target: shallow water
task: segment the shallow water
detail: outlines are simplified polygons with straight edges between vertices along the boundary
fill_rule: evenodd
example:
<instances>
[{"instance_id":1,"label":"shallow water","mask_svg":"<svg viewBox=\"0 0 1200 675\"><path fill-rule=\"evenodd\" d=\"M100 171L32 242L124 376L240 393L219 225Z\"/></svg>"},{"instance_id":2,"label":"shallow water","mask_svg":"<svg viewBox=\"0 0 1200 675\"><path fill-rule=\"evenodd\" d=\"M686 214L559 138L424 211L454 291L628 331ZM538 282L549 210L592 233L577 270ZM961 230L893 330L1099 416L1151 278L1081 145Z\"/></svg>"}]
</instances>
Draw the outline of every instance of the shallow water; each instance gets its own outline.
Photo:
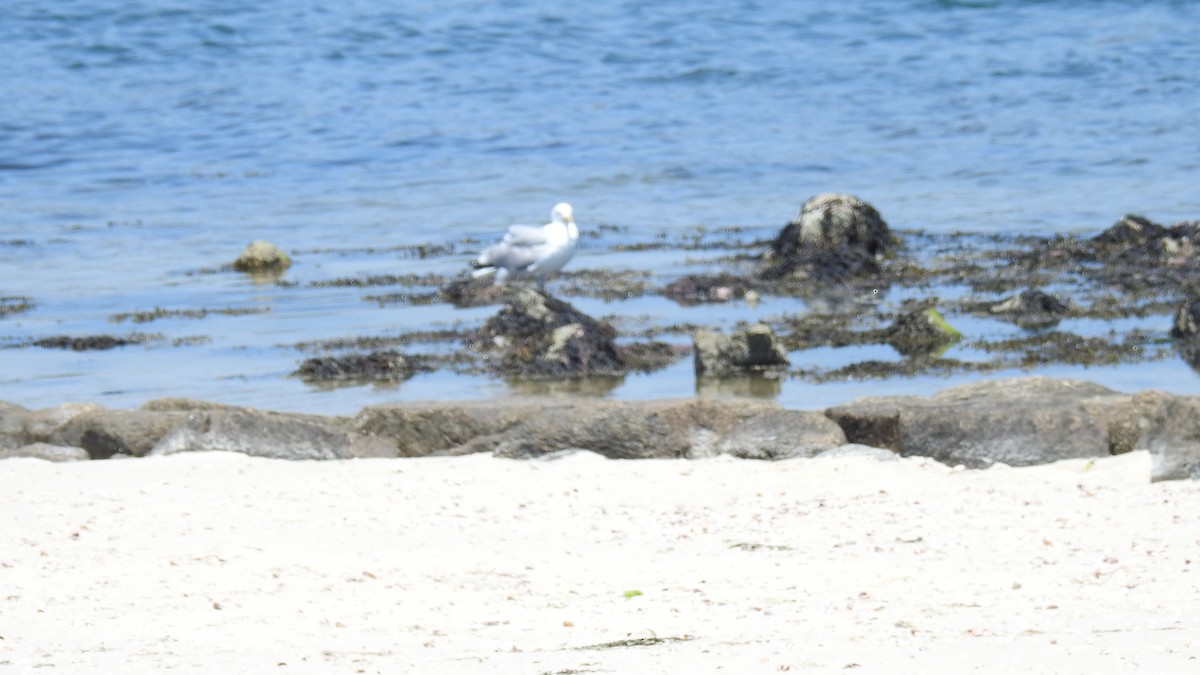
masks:
<instances>
[{"instance_id":1,"label":"shallow water","mask_svg":"<svg viewBox=\"0 0 1200 675\"><path fill-rule=\"evenodd\" d=\"M588 237L569 269L651 269L656 284L703 267L704 253L678 250L616 251L620 245L709 228L746 227L748 239L769 237L810 195L825 191L853 192L873 203L894 227L949 231L1058 233L1099 231L1129 211L1166 223L1200 217L1200 82L1197 2L883 2L778 4L466 2L435 8L422 3L249 3L215 0L178 7L100 0L55 3L17 0L0 7L0 38L10 55L0 63L0 296L28 298L34 309L0 318L0 336L7 347L50 335L156 333L164 340L102 352L0 348L0 399L36 406L84 399L120 407L171 394L276 408L348 412L368 403L402 399L498 396L527 391L530 385L437 372L394 386L316 389L286 376L303 356L288 344L477 323L495 310L378 304L363 297L397 290L313 286L315 282L377 274L454 273L511 222L542 222L555 201L570 200ZM808 309L803 301L768 297L759 306L679 307L660 297L623 302L567 297L583 310L634 324L688 322L718 325ZM926 392L979 376L815 384L792 378L758 393L795 406L823 405L867 393ZM1054 368L1037 373L1086 377L1128 390L1151 387L1194 393L1200 380L1180 361L1107 368ZM254 238L271 239L296 257L283 287L218 270ZM625 398L694 395L698 386L686 362L658 374L629 376L601 394ZM154 309L266 309L265 313L113 324L113 314ZM450 244L449 252L419 259L405 247ZM837 362L855 355L819 352L794 358ZM1154 317L1149 326L1165 332L1170 317Z\"/></svg>"}]
</instances>

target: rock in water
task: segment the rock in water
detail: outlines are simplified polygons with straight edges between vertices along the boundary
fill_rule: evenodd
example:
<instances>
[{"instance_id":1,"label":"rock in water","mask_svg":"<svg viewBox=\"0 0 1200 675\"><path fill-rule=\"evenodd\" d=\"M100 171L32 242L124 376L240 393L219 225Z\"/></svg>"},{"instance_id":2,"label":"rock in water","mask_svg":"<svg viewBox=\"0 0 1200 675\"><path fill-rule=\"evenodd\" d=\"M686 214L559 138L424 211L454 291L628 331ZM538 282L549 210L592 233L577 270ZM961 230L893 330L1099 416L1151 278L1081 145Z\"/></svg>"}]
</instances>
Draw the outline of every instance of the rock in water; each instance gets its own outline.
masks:
<instances>
[{"instance_id":1,"label":"rock in water","mask_svg":"<svg viewBox=\"0 0 1200 675\"><path fill-rule=\"evenodd\" d=\"M925 356L939 353L961 339L961 333L948 324L936 309L929 308L900 316L886 331L887 339L900 353L906 356Z\"/></svg>"},{"instance_id":2,"label":"rock in water","mask_svg":"<svg viewBox=\"0 0 1200 675\"><path fill-rule=\"evenodd\" d=\"M255 240L246 247L233 264L233 269L242 272L281 272L289 267L293 263L287 254L267 241L261 240Z\"/></svg>"},{"instance_id":3,"label":"rock in water","mask_svg":"<svg viewBox=\"0 0 1200 675\"><path fill-rule=\"evenodd\" d=\"M1173 326L1170 332L1171 337L1193 339L1200 335L1200 300L1192 300L1180 306L1176 313Z\"/></svg>"},{"instance_id":4,"label":"rock in water","mask_svg":"<svg viewBox=\"0 0 1200 675\"><path fill-rule=\"evenodd\" d=\"M785 258L808 248L839 249L845 247L866 252L872 256L884 255L893 244L893 237L887 224L873 206L854 196L846 194L823 193L806 201L796 218L784 228L771 246L772 253L778 258Z\"/></svg>"},{"instance_id":5,"label":"rock in water","mask_svg":"<svg viewBox=\"0 0 1200 675\"><path fill-rule=\"evenodd\" d=\"M786 353L771 328L764 324L757 324L745 330L737 331L728 336L708 331L699 331L693 335L694 347L695 371L698 375L730 375L757 372L787 367L789 363Z\"/></svg>"}]
</instances>

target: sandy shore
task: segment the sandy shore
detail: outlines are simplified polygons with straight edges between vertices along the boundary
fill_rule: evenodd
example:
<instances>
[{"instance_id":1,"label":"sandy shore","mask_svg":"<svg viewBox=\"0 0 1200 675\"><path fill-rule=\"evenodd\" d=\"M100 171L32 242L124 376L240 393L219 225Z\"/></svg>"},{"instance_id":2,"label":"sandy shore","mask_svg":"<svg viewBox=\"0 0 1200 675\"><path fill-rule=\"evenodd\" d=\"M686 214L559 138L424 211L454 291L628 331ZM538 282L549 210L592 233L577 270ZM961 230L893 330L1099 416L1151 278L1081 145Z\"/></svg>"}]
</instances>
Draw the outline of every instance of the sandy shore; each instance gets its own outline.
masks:
<instances>
[{"instance_id":1,"label":"sandy shore","mask_svg":"<svg viewBox=\"0 0 1200 675\"><path fill-rule=\"evenodd\" d=\"M996 672L1200 672L1200 483L1149 483L1149 457L1139 453L1092 463L1078 461L1034 468L958 472L928 460L610 461L585 453L551 461L517 461L478 457L293 463L217 453L65 465L18 459L0 462L6 505L0 521L0 672L411 673Z\"/></svg>"}]
</instances>

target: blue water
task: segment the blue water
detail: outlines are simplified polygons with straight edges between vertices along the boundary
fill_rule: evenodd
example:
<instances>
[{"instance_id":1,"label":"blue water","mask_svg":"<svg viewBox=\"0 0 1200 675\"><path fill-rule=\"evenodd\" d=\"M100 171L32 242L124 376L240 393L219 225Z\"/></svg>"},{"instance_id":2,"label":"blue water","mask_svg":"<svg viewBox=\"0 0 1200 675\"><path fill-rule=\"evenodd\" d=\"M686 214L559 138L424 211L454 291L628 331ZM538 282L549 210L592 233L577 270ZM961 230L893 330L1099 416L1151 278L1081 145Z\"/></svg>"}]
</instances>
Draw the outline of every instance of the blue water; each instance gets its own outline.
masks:
<instances>
[{"instance_id":1,"label":"blue water","mask_svg":"<svg viewBox=\"0 0 1200 675\"><path fill-rule=\"evenodd\" d=\"M0 319L0 336L9 344L47 335L162 332L169 342L97 353L0 348L0 399L38 406L79 399L124 406L167 395L188 395L267 407L344 412L387 399L508 395L515 385L484 377L425 376L397 386L315 390L286 376L302 356L280 345L328 337L392 334L428 325L469 325L487 314L442 307L378 307L359 289L310 287L310 282L352 275L459 271L480 243L514 222L542 222L555 201L571 201L583 228L616 225L589 239L570 269L645 266L666 282L690 259L686 251L617 256L611 248L642 232L738 226L768 237L813 193L852 192L873 203L894 227L947 231L1096 232L1132 211L1165 223L1200 217L1200 2L1068 1L717 3L450 2L134 2L111 0L8 0L0 5L0 261L0 296L28 296L36 308ZM198 273L228 263L253 238L265 238L296 254L287 287L262 285L232 273ZM645 308L581 300L587 311L713 323L796 310L795 301L770 299L758 308L682 310L663 300ZM777 396L787 405L806 405L887 390L934 390L952 381L936 379L823 386L787 381ZM1198 377L1177 362L1141 367L1066 372L1122 386L1196 390ZM265 314L115 326L111 314L153 308L248 307L271 309ZM689 368L681 374L629 377L607 394L630 398L694 394ZM419 260L386 248L456 242L454 253ZM173 349L168 340L204 334L208 342Z\"/></svg>"}]
</instances>

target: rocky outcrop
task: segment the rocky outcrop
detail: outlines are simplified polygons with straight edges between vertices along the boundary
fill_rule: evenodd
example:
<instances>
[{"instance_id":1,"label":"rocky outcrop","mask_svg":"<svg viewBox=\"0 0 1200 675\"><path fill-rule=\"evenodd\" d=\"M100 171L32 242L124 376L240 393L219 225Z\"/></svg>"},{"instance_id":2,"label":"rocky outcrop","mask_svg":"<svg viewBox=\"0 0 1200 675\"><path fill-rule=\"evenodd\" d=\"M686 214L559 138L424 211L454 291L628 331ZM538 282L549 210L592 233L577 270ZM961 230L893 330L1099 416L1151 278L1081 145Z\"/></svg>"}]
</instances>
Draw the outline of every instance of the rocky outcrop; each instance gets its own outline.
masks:
<instances>
[{"instance_id":1,"label":"rocky outcrop","mask_svg":"<svg viewBox=\"0 0 1200 675\"><path fill-rule=\"evenodd\" d=\"M240 272L257 273L263 273L282 272L292 265L292 259L284 252L269 242L262 240L255 240L247 246L233 263L233 269Z\"/></svg>"},{"instance_id":2,"label":"rocky outcrop","mask_svg":"<svg viewBox=\"0 0 1200 675\"><path fill-rule=\"evenodd\" d=\"M140 457L149 453L159 441L186 418L186 414L181 412L165 412L146 410L118 410L95 409L84 411L72 416L64 423L56 428L43 440L54 445L80 447L86 450L93 459L105 459L118 455Z\"/></svg>"},{"instance_id":3,"label":"rocky outcrop","mask_svg":"<svg viewBox=\"0 0 1200 675\"><path fill-rule=\"evenodd\" d=\"M778 410L761 413L741 423L726 433L716 445L717 453L748 459L759 459L768 460L813 457L845 444L846 438L840 427L821 413L814 411Z\"/></svg>"},{"instance_id":4,"label":"rocky outcrop","mask_svg":"<svg viewBox=\"0 0 1200 675\"><path fill-rule=\"evenodd\" d=\"M865 277L875 277L882 272L878 259L891 250L897 241L876 209L853 195L825 193L809 199L792 222L785 226L773 241L764 257L765 266L759 274L766 281L784 280L841 283Z\"/></svg>"},{"instance_id":5,"label":"rocky outcrop","mask_svg":"<svg viewBox=\"0 0 1200 675\"><path fill-rule=\"evenodd\" d=\"M89 454L86 450L77 447L61 446L39 442L9 449L0 447L0 459L19 458L32 458L55 462L64 462L85 461L91 459Z\"/></svg>"},{"instance_id":6,"label":"rocky outcrop","mask_svg":"<svg viewBox=\"0 0 1200 675\"><path fill-rule=\"evenodd\" d=\"M735 331L729 335L708 331L698 331L693 335L694 349L694 365L697 375L724 376L788 368L789 361L785 350L772 329L765 324L757 324L743 330Z\"/></svg>"},{"instance_id":7,"label":"rocky outcrop","mask_svg":"<svg viewBox=\"0 0 1200 675\"><path fill-rule=\"evenodd\" d=\"M467 401L450 404L442 402L424 402L371 406L363 409L353 420L352 429L357 433L384 438L394 445L398 456L405 457L466 453L475 451L462 448L477 437L493 437L537 414L553 402L547 399L519 399L514 401Z\"/></svg>"}]
</instances>

